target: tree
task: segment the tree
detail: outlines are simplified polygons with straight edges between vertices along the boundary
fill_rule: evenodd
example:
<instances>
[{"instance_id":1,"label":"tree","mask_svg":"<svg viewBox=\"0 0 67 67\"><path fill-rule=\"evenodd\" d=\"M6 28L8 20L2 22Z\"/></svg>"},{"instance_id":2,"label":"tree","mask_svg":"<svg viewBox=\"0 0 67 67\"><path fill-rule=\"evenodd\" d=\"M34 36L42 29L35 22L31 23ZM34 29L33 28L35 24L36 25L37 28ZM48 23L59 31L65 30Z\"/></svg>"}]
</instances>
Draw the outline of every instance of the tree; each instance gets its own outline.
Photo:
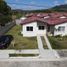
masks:
<instances>
[{"instance_id":1,"label":"tree","mask_svg":"<svg viewBox=\"0 0 67 67\"><path fill-rule=\"evenodd\" d=\"M4 25L10 21L11 21L11 9L4 0L0 0L0 12L2 15L0 17L0 24L3 25Z\"/></svg>"}]
</instances>

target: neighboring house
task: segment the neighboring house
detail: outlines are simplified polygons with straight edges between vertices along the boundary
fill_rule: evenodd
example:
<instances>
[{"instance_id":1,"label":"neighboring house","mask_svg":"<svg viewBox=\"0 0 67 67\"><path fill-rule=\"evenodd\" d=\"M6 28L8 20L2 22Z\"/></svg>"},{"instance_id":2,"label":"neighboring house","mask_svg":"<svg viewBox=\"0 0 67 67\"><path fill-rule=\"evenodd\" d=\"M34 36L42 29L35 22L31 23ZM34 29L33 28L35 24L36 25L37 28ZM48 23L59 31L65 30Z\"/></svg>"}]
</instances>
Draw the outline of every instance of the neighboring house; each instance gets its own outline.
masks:
<instances>
[{"instance_id":1,"label":"neighboring house","mask_svg":"<svg viewBox=\"0 0 67 67\"><path fill-rule=\"evenodd\" d=\"M21 22L22 28L21 34L23 34L23 36L30 37L39 35L42 36L45 34L47 35L47 34L55 36L58 35L63 35L61 36L67 35L67 12L66 14L64 13L50 13L46 14L48 13L44 14L45 13L41 14L43 13L39 14L33 15L29 17L28 17Z\"/></svg>"},{"instance_id":2,"label":"neighboring house","mask_svg":"<svg viewBox=\"0 0 67 67\"><path fill-rule=\"evenodd\" d=\"M20 25L21 21L25 20L27 18L25 17L21 17L20 19L16 19L16 24L19 25Z\"/></svg>"}]
</instances>

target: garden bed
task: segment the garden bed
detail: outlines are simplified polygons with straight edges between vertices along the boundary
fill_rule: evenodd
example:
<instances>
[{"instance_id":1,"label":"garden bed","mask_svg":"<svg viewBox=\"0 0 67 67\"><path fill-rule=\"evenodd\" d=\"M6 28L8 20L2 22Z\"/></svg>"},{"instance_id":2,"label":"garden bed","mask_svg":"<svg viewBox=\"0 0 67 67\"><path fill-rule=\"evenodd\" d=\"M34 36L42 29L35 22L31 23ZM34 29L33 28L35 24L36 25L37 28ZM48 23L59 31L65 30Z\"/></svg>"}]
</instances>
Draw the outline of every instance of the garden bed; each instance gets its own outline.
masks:
<instances>
[{"instance_id":1,"label":"garden bed","mask_svg":"<svg viewBox=\"0 0 67 67\"><path fill-rule=\"evenodd\" d=\"M9 57L32 57L30 56L34 57L32 56L38 56L40 54L9 54Z\"/></svg>"},{"instance_id":2,"label":"garden bed","mask_svg":"<svg viewBox=\"0 0 67 67\"><path fill-rule=\"evenodd\" d=\"M55 37L49 36L48 38L50 42L53 49L67 49L67 36L62 37L60 36L56 37L55 35Z\"/></svg>"}]
</instances>

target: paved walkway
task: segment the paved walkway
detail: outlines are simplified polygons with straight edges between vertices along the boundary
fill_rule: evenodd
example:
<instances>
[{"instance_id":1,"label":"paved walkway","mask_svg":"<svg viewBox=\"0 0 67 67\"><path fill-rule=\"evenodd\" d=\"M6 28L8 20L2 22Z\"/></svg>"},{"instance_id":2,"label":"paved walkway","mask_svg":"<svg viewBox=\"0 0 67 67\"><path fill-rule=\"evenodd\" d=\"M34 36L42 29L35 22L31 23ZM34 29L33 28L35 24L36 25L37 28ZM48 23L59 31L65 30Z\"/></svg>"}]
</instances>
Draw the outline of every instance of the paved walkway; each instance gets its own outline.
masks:
<instances>
[{"instance_id":1,"label":"paved walkway","mask_svg":"<svg viewBox=\"0 0 67 67\"><path fill-rule=\"evenodd\" d=\"M38 34L37 37L38 46L40 57L41 57L45 56L43 55L44 53L43 54L44 51L43 44L40 36Z\"/></svg>"},{"instance_id":2,"label":"paved walkway","mask_svg":"<svg viewBox=\"0 0 67 67\"><path fill-rule=\"evenodd\" d=\"M49 49L45 49L43 48L43 44L40 36L38 34L37 38L38 46L40 54L40 57L44 58L48 58L46 59L51 58L59 58L59 57L58 53L54 50L52 48L49 41L48 40L47 36L45 34L44 38L46 39L44 39L46 42Z\"/></svg>"},{"instance_id":3,"label":"paved walkway","mask_svg":"<svg viewBox=\"0 0 67 67\"><path fill-rule=\"evenodd\" d=\"M38 47L40 50L44 50L42 41L40 36L38 34L37 37Z\"/></svg>"},{"instance_id":4,"label":"paved walkway","mask_svg":"<svg viewBox=\"0 0 67 67\"><path fill-rule=\"evenodd\" d=\"M49 49L52 50L53 50L49 41L46 35L44 35L44 38L46 42ZM61 58L60 57L56 50L54 50L54 54L57 58Z\"/></svg>"}]
</instances>

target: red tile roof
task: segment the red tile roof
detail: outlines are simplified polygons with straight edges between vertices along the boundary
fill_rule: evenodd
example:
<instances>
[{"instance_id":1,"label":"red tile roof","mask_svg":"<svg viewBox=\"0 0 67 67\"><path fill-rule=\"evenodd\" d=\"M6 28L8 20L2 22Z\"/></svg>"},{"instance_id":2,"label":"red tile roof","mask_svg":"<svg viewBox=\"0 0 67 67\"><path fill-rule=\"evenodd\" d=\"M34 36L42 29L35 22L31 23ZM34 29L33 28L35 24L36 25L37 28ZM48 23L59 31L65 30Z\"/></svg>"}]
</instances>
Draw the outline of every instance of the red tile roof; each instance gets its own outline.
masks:
<instances>
[{"instance_id":1,"label":"red tile roof","mask_svg":"<svg viewBox=\"0 0 67 67\"><path fill-rule=\"evenodd\" d=\"M58 12L60 13L56 12L54 13L37 13L39 14L35 13L31 13L26 15L26 17L28 17L37 16L42 18L43 17L49 16L52 17L57 17L55 18L63 16L67 16L67 13L65 13L61 12L63 13Z\"/></svg>"},{"instance_id":2,"label":"red tile roof","mask_svg":"<svg viewBox=\"0 0 67 67\"><path fill-rule=\"evenodd\" d=\"M48 16L48 13L41 13L37 14L38 17L42 18Z\"/></svg>"},{"instance_id":3,"label":"red tile roof","mask_svg":"<svg viewBox=\"0 0 67 67\"><path fill-rule=\"evenodd\" d=\"M67 22L67 18L49 18L47 19L46 20L47 24L51 25L55 25Z\"/></svg>"},{"instance_id":4,"label":"red tile roof","mask_svg":"<svg viewBox=\"0 0 67 67\"><path fill-rule=\"evenodd\" d=\"M47 13L49 14L45 13L46 14L42 13L44 14L40 13L39 15L36 14L29 17L26 17L28 18L24 20L20 23L23 24L25 24L30 23L36 21L40 21L46 23L50 25L54 25L62 23L67 22L67 18L60 18L58 17L67 16L67 13ZM45 17L46 16L50 16L50 17L45 19L41 17Z\"/></svg>"},{"instance_id":5,"label":"red tile roof","mask_svg":"<svg viewBox=\"0 0 67 67\"><path fill-rule=\"evenodd\" d=\"M58 18L64 15L61 13L49 13L49 16L52 17Z\"/></svg>"},{"instance_id":6,"label":"red tile roof","mask_svg":"<svg viewBox=\"0 0 67 67\"><path fill-rule=\"evenodd\" d=\"M63 13L63 15L67 17L67 13Z\"/></svg>"},{"instance_id":7,"label":"red tile roof","mask_svg":"<svg viewBox=\"0 0 67 67\"><path fill-rule=\"evenodd\" d=\"M36 17L34 16L32 17L30 17L22 21L21 25L29 23L36 21L46 22L45 21L43 18Z\"/></svg>"}]
</instances>

